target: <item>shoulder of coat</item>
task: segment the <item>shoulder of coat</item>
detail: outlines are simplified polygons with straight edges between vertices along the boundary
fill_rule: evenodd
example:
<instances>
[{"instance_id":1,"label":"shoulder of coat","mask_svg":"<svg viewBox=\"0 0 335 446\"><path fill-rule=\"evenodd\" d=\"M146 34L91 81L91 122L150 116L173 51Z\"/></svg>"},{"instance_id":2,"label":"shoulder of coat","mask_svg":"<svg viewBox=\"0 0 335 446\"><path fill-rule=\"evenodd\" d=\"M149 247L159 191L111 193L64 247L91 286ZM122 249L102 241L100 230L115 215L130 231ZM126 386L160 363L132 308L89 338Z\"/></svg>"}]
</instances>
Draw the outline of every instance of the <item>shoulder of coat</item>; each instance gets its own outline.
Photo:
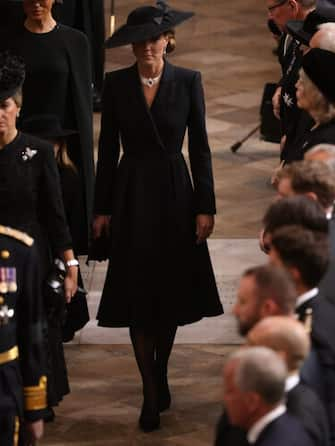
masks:
<instances>
[{"instance_id":1,"label":"shoulder of coat","mask_svg":"<svg viewBox=\"0 0 335 446\"><path fill-rule=\"evenodd\" d=\"M12 238L21 242L27 246L31 247L34 243L34 239L24 232L6 226L0 225L0 234Z\"/></svg>"}]
</instances>

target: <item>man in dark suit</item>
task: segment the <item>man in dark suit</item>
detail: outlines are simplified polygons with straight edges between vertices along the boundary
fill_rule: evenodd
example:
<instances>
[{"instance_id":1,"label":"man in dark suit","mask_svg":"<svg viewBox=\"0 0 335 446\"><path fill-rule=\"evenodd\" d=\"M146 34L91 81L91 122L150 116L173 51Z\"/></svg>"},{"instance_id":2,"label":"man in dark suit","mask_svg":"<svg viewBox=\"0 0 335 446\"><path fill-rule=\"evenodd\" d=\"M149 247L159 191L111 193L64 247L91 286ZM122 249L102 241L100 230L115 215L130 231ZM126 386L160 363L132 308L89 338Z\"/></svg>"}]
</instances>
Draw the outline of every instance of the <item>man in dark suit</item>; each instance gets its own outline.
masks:
<instances>
[{"instance_id":1,"label":"man in dark suit","mask_svg":"<svg viewBox=\"0 0 335 446\"><path fill-rule=\"evenodd\" d=\"M291 276L294 281L298 297L296 303L296 313L299 319L311 333L312 349L316 357L315 361L302 369L302 378L316 390L324 403L328 414L330 426L331 444L335 444L335 311L335 307L322 295L317 287L327 267L329 257L327 236L323 233L310 231L297 226L285 226L275 231L272 235L270 255L271 262L285 269ZM316 379L310 381L313 374Z\"/></svg>"},{"instance_id":2,"label":"man in dark suit","mask_svg":"<svg viewBox=\"0 0 335 446\"><path fill-rule=\"evenodd\" d=\"M247 336L247 341L248 345L257 346L262 346L270 348L283 358L286 364L288 371L288 376L285 385L286 403L288 412L299 419L316 446L329 445L329 429L327 415L323 406L320 400L314 391L303 383L300 378L300 369L309 352L310 346L309 336L302 324L292 318L280 316L274 316L263 319L254 326L249 332Z\"/></svg>"},{"instance_id":3,"label":"man in dark suit","mask_svg":"<svg viewBox=\"0 0 335 446\"><path fill-rule=\"evenodd\" d=\"M234 306L233 311L237 321L239 332L242 336L246 336L249 330L259 321L265 317L275 315L293 316L296 297L296 294L294 286L288 275L279 268L275 268L270 265L261 265L246 270L242 276L239 287L237 296L237 300ZM245 433L240 429L232 425L225 410L217 423L215 445L218 446L243 446L247 444Z\"/></svg>"},{"instance_id":4,"label":"man in dark suit","mask_svg":"<svg viewBox=\"0 0 335 446\"><path fill-rule=\"evenodd\" d=\"M285 382L287 375L287 369L282 359L273 351L264 347L251 347L247 349L242 349L231 355L224 368L224 387L223 400L232 424L241 428L246 432L247 440L250 445L263 446L312 446L313 442L307 434L300 421L295 417L289 414L284 403L285 387Z\"/></svg>"},{"instance_id":5,"label":"man in dark suit","mask_svg":"<svg viewBox=\"0 0 335 446\"><path fill-rule=\"evenodd\" d=\"M321 207L325 216L328 220L330 257L328 268L319 285L319 288L328 300L334 304L335 302L335 224L334 213L335 187L335 175L334 170L331 164L331 155L327 155L320 149L319 153L313 150L311 154L306 153L306 160L285 167L278 175L278 182L277 187L278 193L281 198L293 197L298 195L302 195L318 203ZM263 220L266 233L268 238L277 227L289 224L298 224L313 230L322 230L323 224L316 209L312 210L312 205L293 200L291 203L287 202L287 204L278 202L271 205L268 210ZM300 209L300 215L296 212ZM328 159L327 164L323 161Z\"/></svg>"},{"instance_id":6,"label":"man in dark suit","mask_svg":"<svg viewBox=\"0 0 335 446\"><path fill-rule=\"evenodd\" d=\"M238 290L236 303L233 308L233 312L237 320L239 332L244 337L252 327L260 320L265 317L273 315L293 315L296 298L296 294L293 283L286 273L279 269L268 265L263 265L250 268L243 273Z\"/></svg>"},{"instance_id":7,"label":"man in dark suit","mask_svg":"<svg viewBox=\"0 0 335 446\"><path fill-rule=\"evenodd\" d=\"M18 444L19 433L23 444L31 445L43 435L43 417L46 406L46 380L45 361L42 331L42 304L38 278L37 261L32 239L22 232L0 225L0 442L1 446L14 446Z\"/></svg>"}]
</instances>

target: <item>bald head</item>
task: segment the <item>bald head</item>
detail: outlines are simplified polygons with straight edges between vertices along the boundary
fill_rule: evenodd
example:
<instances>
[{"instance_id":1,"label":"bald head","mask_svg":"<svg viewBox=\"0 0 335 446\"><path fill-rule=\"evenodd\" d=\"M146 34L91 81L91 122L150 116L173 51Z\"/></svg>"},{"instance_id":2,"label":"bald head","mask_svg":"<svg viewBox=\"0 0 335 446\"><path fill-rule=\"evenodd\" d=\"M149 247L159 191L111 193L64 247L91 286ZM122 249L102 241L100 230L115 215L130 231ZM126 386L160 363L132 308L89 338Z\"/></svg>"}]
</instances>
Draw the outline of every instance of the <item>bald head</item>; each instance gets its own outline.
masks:
<instances>
[{"instance_id":1,"label":"bald head","mask_svg":"<svg viewBox=\"0 0 335 446\"><path fill-rule=\"evenodd\" d=\"M309 337L303 325L293 318L285 316L272 316L264 319L257 323L249 332L247 336L248 344L254 346L262 346L267 347L277 352L285 361L289 372L298 371L309 352L310 346Z\"/></svg>"},{"instance_id":2,"label":"bald head","mask_svg":"<svg viewBox=\"0 0 335 446\"><path fill-rule=\"evenodd\" d=\"M309 44L310 48L318 48L330 51L335 52L335 22L330 22L319 25L319 30L315 33L311 39Z\"/></svg>"}]
</instances>

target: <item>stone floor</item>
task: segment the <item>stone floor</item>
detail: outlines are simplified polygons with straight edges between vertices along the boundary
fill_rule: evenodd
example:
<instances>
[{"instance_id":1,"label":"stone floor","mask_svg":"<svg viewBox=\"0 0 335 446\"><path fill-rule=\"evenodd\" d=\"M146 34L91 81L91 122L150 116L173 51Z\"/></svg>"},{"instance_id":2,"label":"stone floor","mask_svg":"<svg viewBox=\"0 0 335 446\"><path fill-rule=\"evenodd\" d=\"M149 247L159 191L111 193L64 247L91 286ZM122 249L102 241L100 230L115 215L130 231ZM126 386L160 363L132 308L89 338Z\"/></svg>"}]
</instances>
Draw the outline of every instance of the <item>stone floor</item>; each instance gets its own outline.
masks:
<instances>
[{"instance_id":1,"label":"stone floor","mask_svg":"<svg viewBox=\"0 0 335 446\"><path fill-rule=\"evenodd\" d=\"M278 160L278 146L261 140L257 134L246 142L236 155L229 148L259 123L259 109L264 83L276 81L280 72L272 52L274 44L267 31L265 4L256 0L235 0L231 2L219 0L170 0L171 6L195 11L196 16L177 30L177 51L170 57L171 63L201 70L206 96L208 134L213 157L218 212L215 231L209 245L220 293L226 312L222 317L204 320L179 330L177 341L171 360L170 381L173 394L172 409L162 416L162 428L153 434L142 434L136 426L141 403L141 393L138 374L126 330L97 328L94 319L106 268L104 263L82 266L86 286L89 291L88 301L92 318L89 324L78 334L71 345L65 345L72 392L56 410L56 421L47 426L45 438L39 444L50 446L114 446L169 446L203 446L212 444L215 421L220 412L221 372L224 356L239 342L231 310L236 294L236 286L241 273L246 267L266 261L258 247L257 236L264 210L273 197L273 191L269 183L269 177ZM131 51L128 47L107 51L106 69L110 70L132 63ZM148 0L115 0L117 26L123 23L129 11ZM95 114L95 136L99 131L99 115ZM110 2L106 1L106 21Z\"/></svg>"}]
</instances>

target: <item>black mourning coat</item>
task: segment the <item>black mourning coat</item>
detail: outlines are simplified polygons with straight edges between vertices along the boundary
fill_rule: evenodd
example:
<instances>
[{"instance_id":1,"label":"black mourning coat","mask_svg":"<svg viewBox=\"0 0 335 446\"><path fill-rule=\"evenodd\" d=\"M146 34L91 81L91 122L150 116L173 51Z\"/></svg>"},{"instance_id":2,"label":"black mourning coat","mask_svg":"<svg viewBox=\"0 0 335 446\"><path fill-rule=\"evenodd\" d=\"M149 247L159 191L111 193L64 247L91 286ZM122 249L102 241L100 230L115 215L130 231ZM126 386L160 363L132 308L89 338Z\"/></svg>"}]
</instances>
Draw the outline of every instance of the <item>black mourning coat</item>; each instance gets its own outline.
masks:
<instances>
[{"instance_id":1,"label":"black mourning coat","mask_svg":"<svg viewBox=\"0 0 335 446\"><path fill-rule=\"evenodd\" d=\"M335 119L334 119L326 123L320 125L314 129L310 129L305 127L305 130L301 134L296 137L296 139L288 151L285 159L288 163L295 161L303 160L305 153L310 149L319 144L335 144Z\"/></svg>"},{"instance_id":2,"label":"black mourning coat","mask_svg":"<svg viewBox=\"0 0 335 446\"><path fill-rule=\"evenodd\" d=\"M194 322L205 316L216 316L223 312L218 293L206 243L196 245L195 218L197 214L216 214L210 149L208 145L205 122L205 108L200 73L177 67L166 62L157 94L150 110L146 103L136 65L107 74L105 81L95 200L95 214L111 215L111 258L97 318L100 326L127 326L131 324L152 325L166 322L179 325ZM193 185L181 150L187 127L189 142L189 154ZM123 146L123 155L120 161L120 138Z\"/></svg>"}]
</instances>

